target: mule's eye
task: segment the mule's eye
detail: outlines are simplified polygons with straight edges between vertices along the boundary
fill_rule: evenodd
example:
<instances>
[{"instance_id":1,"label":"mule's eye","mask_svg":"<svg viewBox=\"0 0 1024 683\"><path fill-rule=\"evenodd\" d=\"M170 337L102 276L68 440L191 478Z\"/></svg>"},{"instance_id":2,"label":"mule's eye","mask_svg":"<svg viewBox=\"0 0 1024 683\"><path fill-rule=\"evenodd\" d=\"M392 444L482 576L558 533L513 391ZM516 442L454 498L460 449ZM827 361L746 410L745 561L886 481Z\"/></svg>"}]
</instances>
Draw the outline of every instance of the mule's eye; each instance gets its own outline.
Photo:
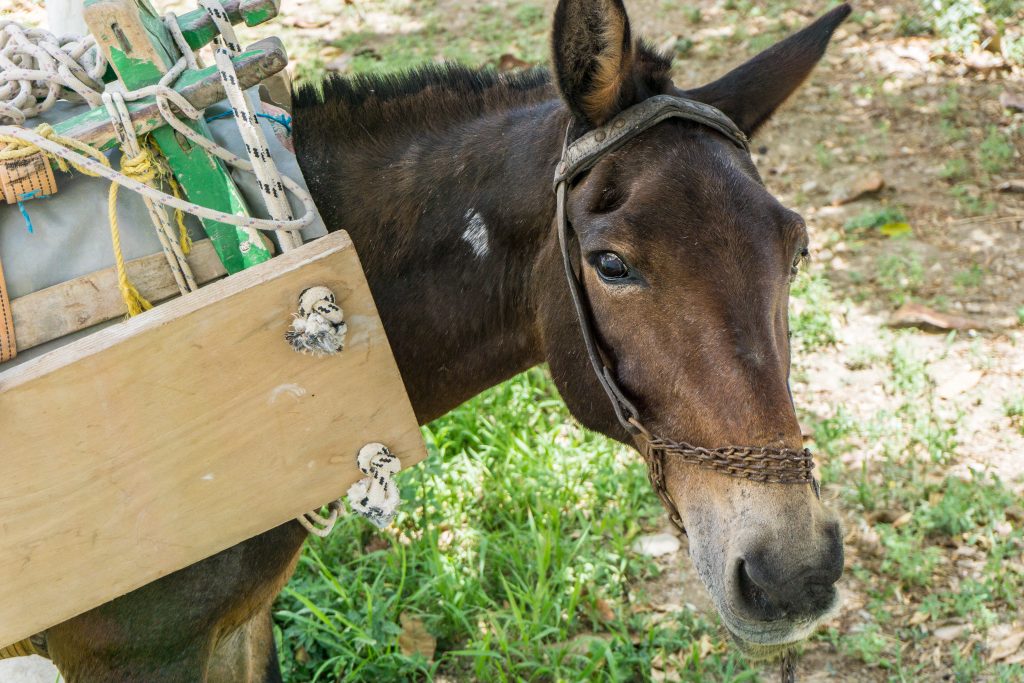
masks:
<instances>
[{"instance_id":1,"label":"mule's eye","mask_svg":"<svg viewBox=\"0 0 1024 683\"><path fill-rule=\"evenodd\" d=\"M802 247L797 253L793 261L790 272L791 280L798 275L800 265L809 258L809 251L807 247Z\"/></svg>"},{"instance_id":2,"label":"mule's eye","mask_svg":"<svg viewBox=\"0 0 1024 683\"><path fill-rule=\"evenodd\" d=\"M629 274L629 268L623 259L618 255L613 252L601 252L595 256L593 262L600 276L607 281L613 281L625 279Z\"/></svg>"}]
</instances>

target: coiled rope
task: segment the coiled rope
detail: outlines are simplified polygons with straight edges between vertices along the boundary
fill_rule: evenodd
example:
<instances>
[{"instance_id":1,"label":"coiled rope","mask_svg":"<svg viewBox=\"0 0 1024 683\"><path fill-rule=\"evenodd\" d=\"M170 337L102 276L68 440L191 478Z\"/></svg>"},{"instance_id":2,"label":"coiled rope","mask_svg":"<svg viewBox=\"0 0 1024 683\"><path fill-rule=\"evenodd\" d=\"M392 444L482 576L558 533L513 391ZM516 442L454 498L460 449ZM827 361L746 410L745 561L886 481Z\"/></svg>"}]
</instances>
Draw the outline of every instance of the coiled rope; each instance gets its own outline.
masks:
<instances>
[{"instance_id":1,"label":"coiled rope","mask_svg":"<svg viewBox=\"0 0 1024 683\"><path fill-rule=\"evenodd\" d=\"M0 121L21 125L28 119L48 110L60 99L83 100L94 108L101 105L102 78L107 68L107 62L91 36L58 38L45 29L27 29L10 20L0 20Z\"/></svg>"}]
</instances>

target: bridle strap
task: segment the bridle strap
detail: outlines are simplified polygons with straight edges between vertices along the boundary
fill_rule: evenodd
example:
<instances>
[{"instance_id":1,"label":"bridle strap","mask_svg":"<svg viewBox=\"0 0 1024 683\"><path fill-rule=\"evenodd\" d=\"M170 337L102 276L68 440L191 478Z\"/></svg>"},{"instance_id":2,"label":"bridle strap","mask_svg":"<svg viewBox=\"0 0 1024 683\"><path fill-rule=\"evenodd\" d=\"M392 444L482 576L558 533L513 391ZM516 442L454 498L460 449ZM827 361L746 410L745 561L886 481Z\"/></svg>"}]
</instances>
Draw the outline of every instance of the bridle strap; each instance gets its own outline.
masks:
<instances>
[{"instance_id":1,"label":"bridle strap","mask_svg":"<svg viewBox=\"0 0 1024 683\"><path fill-rule=\"evenodd\" d=\"M619 423L633 438L647 465L650 482L669 513L673 523L684 532L681 517L667 489L664 473L664 458L668 454L705 469L753 481L775 483L810 483L817 496L819 487L811 472L814 464L809 451L784 448L730 446L708 449L655 436L643 425L636 407L619 387L607 358L598 345L598 336L582 280L573 266L570 245L575 235L567 214L567 195L569 186L581 174L593 167L602 156L617 149L637 135L670 118L679 118L701 124L722 134L740 149L749 153L748 138L725 114L710 105L671 95L658 95L627 109L606 123L570 142L571 123L567 130L561 159L556 169L554 184L558 240L567 281L588 357L598 382L608 397Z\"/></svg>"},{"instance_id":2,"label":"bridle strap","mask_svg":"<svg viewBox=\"0 0 1024 683\"><path fill-rule=\"evenodd\" d=\"M659 95L650 98L625 110L603 125L581 136L570 144L567 135L560 163L555 170L554 183L555 188L561 183L569 184L580 174L589 169L604 155L617 149L634 137L663 121L672 118L679 118L691 121L716 130L745 152L749 152L748 137L723 113L711 105L672 95Z\"/></svg>"}]
</instances>

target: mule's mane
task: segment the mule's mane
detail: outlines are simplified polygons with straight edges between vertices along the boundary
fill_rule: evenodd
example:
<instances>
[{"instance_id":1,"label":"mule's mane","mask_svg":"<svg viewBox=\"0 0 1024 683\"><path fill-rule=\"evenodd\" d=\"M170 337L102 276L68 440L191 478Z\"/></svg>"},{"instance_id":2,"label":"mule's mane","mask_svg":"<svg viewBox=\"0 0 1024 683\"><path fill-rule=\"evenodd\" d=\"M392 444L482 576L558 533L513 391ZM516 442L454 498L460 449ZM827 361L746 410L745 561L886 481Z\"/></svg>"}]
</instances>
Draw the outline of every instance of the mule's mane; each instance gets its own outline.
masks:
<instances>
[{"instance_id":1,"label":"mule's mane","mask_svg":"<svg viewBox=\"0 0 1024 683\"><path fill-rule=\"evenodd\" d=\"M556 97L548 71L540 67L516 73L500 73L490 68L473 69L453 63L424 66L400 73L382 74L365 74L348 77L331 74L318 84L304 84L294 93L293 108L316 129L327 127L332 135L370 136L376 138L402 132L444 129L454 123L473 119L490 112L536 103Z\"/></svg>"},{"instance_id":2,"label":"mule's mane","mask_svg":"<svg viewBox=\"0 0 1024 683\"><path fill-rule=\"evenodd\" d=\"M293 108L304 120L308 131L319 130L321 135L343 135L355 141L360 136L369 135L377 140L406 133L445 129L452 124L473 119L489 113L554 100L558 97L547 69L538 66L521 72L501 73L489 67L472 69L455 62L428 65L397 73L379 74L363 74L346 77L331 73L319 83L303 84L294 93ZM651 94L660 92L671 68L672 60L641 39L637 45L636 59L642 81L654 86Z\"/></svg>"}]
</instances>

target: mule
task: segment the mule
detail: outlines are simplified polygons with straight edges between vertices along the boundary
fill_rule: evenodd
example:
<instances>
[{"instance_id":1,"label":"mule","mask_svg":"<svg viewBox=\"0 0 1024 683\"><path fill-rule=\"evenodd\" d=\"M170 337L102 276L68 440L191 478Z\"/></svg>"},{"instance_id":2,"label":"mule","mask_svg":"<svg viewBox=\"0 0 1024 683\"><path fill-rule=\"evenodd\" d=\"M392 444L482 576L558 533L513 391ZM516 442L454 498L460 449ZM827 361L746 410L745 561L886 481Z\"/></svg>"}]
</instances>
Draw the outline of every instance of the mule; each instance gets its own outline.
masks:
<instances>
[{"instance_id":1,"label":"mule","mask_svg":"<svg viewBox=\"0 0 1024 683\"><path fill-rule=\"evenodd\" d=\"M688 90L672 84L670 59L634 39L621 0L561 0L555 10L552 41L553 69L507 75L434 65L399 76L335 77L294 93L294 140L301 167L327 226L351 232L417 416L425 424L483 390L544 361L572 414L587 428L631 444L590 365L564 276L555 225L552 177L567 135L573 139L654 95L671 94L714 105L750 137L807 77L850 7L841 6L712 83ZM613 361L615 379L652 431L700 446L775 445L799 449L801 434L788 384L790 357L787 312L790 278L807 250L807 233L801 217L769 194L748 154L710 127L675 118L658 124L603 157L567 191L566 206L580 245L573 252L602 352ZM293 521L48 630L49 653L69 682L280 681L271 628L271 604L295 566L306 532ZM670 458L664 464L665 488L687 532L694 565L737 645L753 655L769 655L807 636L835 605L844 555L836 516L821 505L813 485L773 484L734 478Z\"/></svg>"}]
</instances>

